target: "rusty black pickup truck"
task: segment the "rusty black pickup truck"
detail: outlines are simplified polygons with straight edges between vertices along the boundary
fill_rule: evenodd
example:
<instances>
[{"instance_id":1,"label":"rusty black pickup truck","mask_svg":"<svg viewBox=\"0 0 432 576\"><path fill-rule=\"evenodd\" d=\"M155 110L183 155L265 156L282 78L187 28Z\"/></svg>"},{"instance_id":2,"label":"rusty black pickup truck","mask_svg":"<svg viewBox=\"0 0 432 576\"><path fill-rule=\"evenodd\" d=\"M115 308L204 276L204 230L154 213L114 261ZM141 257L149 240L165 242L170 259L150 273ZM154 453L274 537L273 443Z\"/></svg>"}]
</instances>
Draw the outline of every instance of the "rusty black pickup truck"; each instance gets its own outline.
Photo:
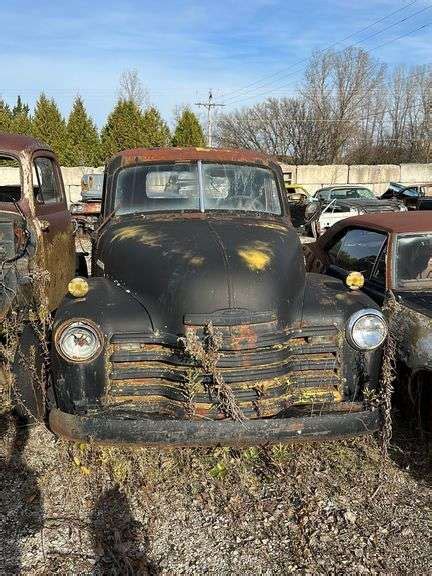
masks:
<instances>
[{"instance_id":1,"label":"rusty black pickup truck","mask_svg":"<svg viewBox=\"0 0 432 576\"><path fill-rule=\"evenodd\" d=\"M52 339L52 381L54 402L48 407L50 428L56 433L75 440L152 445L245 445L340 437L374 432L380 425L380 415L369 400L378 387L381 350L388 329L377 305L363 292L350 290L342 281L323 275L306 273L300 242L289 216L281 170L271 158L251 151L189 148L127 150L113 157L106 165L101 218L93 235L92 278L75 278L55 317Z\"/></svg>"}]
</instances>

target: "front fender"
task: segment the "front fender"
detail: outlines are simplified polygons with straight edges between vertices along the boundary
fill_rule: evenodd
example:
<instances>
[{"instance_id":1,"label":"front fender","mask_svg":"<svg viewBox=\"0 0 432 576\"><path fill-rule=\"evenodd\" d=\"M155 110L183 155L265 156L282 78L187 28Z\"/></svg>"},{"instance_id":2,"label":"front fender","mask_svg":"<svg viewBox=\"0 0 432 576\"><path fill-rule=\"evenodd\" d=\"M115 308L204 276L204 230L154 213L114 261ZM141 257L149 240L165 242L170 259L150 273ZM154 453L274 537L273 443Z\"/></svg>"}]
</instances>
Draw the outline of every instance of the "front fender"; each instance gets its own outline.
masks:
<instances>
[{"instance_id":1,"label":"front fender","mask_svg":"<svg viewBox=\"0 0 432 576\"><path fill-rule=\"evenodd\" d=\"M112 335L124 332L133 333L144 333L153 331L152 324L147 310L124 289L118 286L107 278L88 278L89 292L84 298L77 298L66 296L57 311L54 320L52 340L52 363L53 385L57 406L64 411L80 413L80 407L87 409L99 405L105 389L107 376L106 365L109 354L109 344ZM55 343L58 331L63 323L75 319L89 319L98 326L103 337L103 345L101 353L92 361L84 363L69 362L58 354Z\"/></svg>"},{"instance_id":2,"label":"front fender","mask_svg":"<svg viewBox=\"0 0 432 576\"><path fill-rule=\"evenodd\" d=\"M413 374L425 371L432 372L432 318L399 303L397 303L394 311L390 313L389 318L391 335L395 341L398 359L410 369Z\"/></svg>"},{"instance_id":3,"label":"front fender","mask_svg":"<svg viewBox=\"0 0 432 576\"><path fill-rule=\"evenodd\" d=\"M365 388L376 390L379 384L382 353L382 348L369 352L361 352L352 347L346 337L346 324L351 315L361 309L368 308L380 310L379 306L368 296L360 291L353 291L347 288L341 280L321 274L307 273L301 324L303 329L315 326L333 326L338 330L341 344L341 354L340 361L346 395L360 397Z\"/></svg>"},{"instance_id":4,"label":"front fender","mask_svg":"<svg viewBox=\"0 0 432 576\"><path fill-rule=\"evenodd\" d=\"M302 316L302 326L305 327L322 323L333 325L344 328L347 321L352 314L363 308L369 308L380 310L380 307L368 296L360 290L355 291L351 290L339 279L321 274L307 273L304 296L304 302Z\"/></svg>"}]
</instances>

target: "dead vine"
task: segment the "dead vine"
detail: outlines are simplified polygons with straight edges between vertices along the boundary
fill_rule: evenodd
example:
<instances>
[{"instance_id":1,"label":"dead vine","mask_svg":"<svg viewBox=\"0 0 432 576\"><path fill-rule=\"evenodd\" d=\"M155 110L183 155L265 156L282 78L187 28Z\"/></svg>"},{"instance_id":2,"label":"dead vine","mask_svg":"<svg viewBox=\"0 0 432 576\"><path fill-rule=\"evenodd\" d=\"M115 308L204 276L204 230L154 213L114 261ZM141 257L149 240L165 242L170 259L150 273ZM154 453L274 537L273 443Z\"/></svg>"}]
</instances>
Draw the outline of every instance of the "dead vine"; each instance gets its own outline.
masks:
<instances>
[{"instance_id":1,"label":"dead vine","mask_svg":"<svg viewBox=\"0 0 432 576\"><path fill-rule=\"evenodd\" d=\"M384 347L381 377L381 381L379 402L383 419L383 423L381 433L381 441L383 452L387 454L390 441L392 437L392 418L391 414L393 390L393 385L396 375L396 341L393 334L395 327L395 316L397 308L397 304L392 294L384 308L388 321L388 326L389 332Z\"/></svg>"},{"instance_id":2,"label":"dead vine","mask_svg":"<svg viewBox=\"0 0 432 576\"><path fill-rule=\"evenodd\" d=\"M215 401L217 407L221 413L230 418L237 421L242 421L246 418L237 403L232 388L225 382L221 372L217 365L220 358L220 348L222 344L222 336L215 331L211 322L204 327L204 335L202 343L193 330L187 330L185 337L179 338L179 342L183 345L185 352L203 369L204 373L210 377L210 381L206 385L211 398Z\"/></svg>"}]
</instances>

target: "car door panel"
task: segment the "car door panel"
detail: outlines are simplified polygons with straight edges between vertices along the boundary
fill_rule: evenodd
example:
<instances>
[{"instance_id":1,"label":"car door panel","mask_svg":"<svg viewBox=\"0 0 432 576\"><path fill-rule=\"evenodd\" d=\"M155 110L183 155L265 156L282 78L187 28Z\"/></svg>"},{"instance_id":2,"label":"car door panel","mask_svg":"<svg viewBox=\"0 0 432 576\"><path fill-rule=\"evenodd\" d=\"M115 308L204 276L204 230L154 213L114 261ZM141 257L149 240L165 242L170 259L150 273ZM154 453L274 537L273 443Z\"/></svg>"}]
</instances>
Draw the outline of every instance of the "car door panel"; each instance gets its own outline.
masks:
<instances>
[{"instance_id":1,"label":"car door panel","mask_svg":"<svg viewBox=\"0 0 432 576\"><path fill-rule=\"evenodd\" d=\"M34 165L33 173L35 193L35 212L40 224L42 232L42 248L40 265L49 273L47 289L48 305L50 310L56 309L67 290L67 286L75 271L75 250L71 219L65 197L60 171L54 156L35 154L33 159Z\"/></svg>"}]
</instances>

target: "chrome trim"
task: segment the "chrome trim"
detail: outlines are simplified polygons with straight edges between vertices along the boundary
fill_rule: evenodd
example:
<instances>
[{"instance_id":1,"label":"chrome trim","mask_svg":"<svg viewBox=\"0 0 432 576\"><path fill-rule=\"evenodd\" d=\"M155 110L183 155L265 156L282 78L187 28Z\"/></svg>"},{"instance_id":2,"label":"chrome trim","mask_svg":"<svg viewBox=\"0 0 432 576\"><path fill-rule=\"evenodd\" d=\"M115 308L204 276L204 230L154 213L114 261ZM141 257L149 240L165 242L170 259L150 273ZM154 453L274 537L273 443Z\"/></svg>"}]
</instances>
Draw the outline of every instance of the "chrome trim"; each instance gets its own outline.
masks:
<instances>
[{"instance_id":1,"label":"chrome trim","mask_svg":"<svg viewBox=\"0 0 432 576\"><path fill-rule=\"evenodd\" d=\"M197 163L198 179L199 192L200 206L200 210L203 214L205 212L204 193L203 179L202 172L202 161L198 159Z\"/></svg>"},{"instance_id":2,"label":"chrome trim","mask_svg":"<svg viewBox=\"0 0 432 576\"><path fill-rule=\"evenodd\" d=\"M88 363L98 357L103 349L104 343L104 337L99 327L91 320L82 318L74 318L64 322L64 323L59 326L54 336L54 343L58 354L65 360L70 363L79 363L77 364ZM66 331L72 327L78 327L81 326L88 330L93 332L97 339L99 344L98 347L92 355L84 359L73 358L67 355L62 348L61 342Z\"/></svg>"},{"instance_id":3,"label":"chrome trim","mask_svg":"<svg viewBox=\"0 0 432 576\"><path fill-rule=\"evenodd\" d=\"M388 333L388 326L384 316L380 311L375 309L369 308L364 308L352 314L347 323L346 328L346 337L351 346L358 350L363 351L371 351L376 349L380 347L383 343L387 337ZM373 316L377 317L381 319L386 329L385 337L377 346L365 348L361 348L357 345L352 336L352 332L355 326L359 319L363 318L365 316Z\"/></svg>"}]
</instances>

